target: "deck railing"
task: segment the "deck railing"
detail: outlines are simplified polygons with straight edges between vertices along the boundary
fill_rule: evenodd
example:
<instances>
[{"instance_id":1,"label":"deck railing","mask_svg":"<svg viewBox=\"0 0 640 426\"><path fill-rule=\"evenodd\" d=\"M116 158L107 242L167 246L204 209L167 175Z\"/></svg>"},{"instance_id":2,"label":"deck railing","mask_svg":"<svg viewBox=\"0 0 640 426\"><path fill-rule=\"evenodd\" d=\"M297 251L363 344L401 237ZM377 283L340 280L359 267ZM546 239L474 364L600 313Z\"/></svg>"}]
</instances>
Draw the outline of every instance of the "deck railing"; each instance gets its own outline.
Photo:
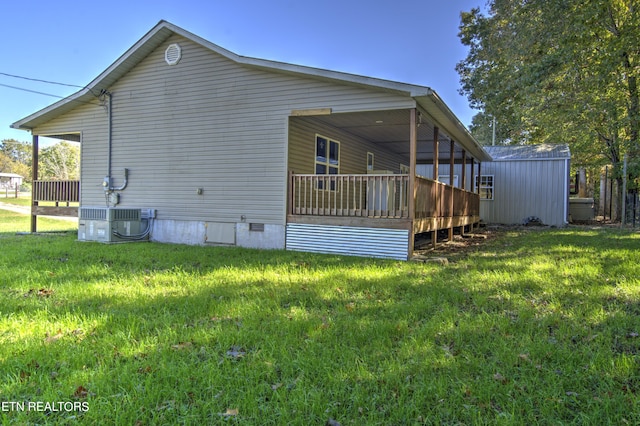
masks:
<instances>
[{"instance_id":1,"label":"deck railing","mask_svg":"<svg viewBox=\"0 0 640 426\"><path fill-rule=\"evenodd\" d=\"M340 216L387 218L408 218L408 185L409 181L407 175L376 174L362 175L324 175L296 174L291 177L291 214L298 215Z\"/></svg>"},{"instance_id":2,"label":"deck railing","mask_svg":"<svg viewBox=\"0 0 640 426\"><path fill-rule=\"evenodd\" d=\"M292 174L290 184L290 214L297 215L335 216L382 218L398 219L409 217L409 176L391 174L324 175ZM426 178L416 177L416 182L415 219L461 216L479 216L479 195L468 191Z\"/></svg>"},{"instance_id":3,"label":"deck railing","mask_svg":"<svg viewBox=\"0 0 640 426\"><path fill-rule=\"evenodd\" d=\"M47 181L37 180L33 182L32 191L32 197L34 202L40 202L42 201L60 203L70 203L79 202L80 186L80 181L75 180L53 181Z\"/></svg>"}]
</instances>

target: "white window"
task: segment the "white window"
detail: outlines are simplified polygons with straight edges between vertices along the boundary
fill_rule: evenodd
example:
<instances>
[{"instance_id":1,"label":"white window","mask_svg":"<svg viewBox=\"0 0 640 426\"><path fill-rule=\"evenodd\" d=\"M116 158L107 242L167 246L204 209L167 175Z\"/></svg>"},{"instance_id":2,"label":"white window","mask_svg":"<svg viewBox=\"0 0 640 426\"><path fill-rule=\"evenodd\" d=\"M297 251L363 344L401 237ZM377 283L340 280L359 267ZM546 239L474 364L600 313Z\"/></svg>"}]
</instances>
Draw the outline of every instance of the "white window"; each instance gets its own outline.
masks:
<instances>
[{"instance_id":1,"label":"white window","mask_svg":"<svg viewBox=\"0 0 640 426\"><path fill-rule=\"evenodd\" d=\"M340 152L340 142L318 135L316 135L315 170L315 174L320 175L334 175L339 174ZM335 190L335 181L331 182L330 188L324 188L324 181L318 180L318 189L328 189Z\"/></svg>"},{"instance_id":2,"label":"white window","mask_svg":"<svg viewBox=\"0 0 640 426\"><path fill-rule=\"evenodd\" d=\"M374 154L371 152L367 152L367 171L371 171L374 170Z\"/></svg>"},{"instance_id":3,"label":"white window","mask_svg":"<svg viewBox=\"0 0 640 426\"><path fill-rule=\"evenodd\" d=\"M478 191L478 185L480 190L479 191L480 199L490 200L494 199L494 175L480 175L480 182L478 182L478 176L476 176L475 185L476 191Z\"/></svg>"},{"instance_id":4,"label":"white window","mask_svg":"<svg viewBox=\"0 0 640 426\"><path fill-rule=\"evenodd\" d=\"M400 173L404 175L408 175L410 171L409 166L408 166L404 164L400 164Z\"/></svg>"}]
</instances>

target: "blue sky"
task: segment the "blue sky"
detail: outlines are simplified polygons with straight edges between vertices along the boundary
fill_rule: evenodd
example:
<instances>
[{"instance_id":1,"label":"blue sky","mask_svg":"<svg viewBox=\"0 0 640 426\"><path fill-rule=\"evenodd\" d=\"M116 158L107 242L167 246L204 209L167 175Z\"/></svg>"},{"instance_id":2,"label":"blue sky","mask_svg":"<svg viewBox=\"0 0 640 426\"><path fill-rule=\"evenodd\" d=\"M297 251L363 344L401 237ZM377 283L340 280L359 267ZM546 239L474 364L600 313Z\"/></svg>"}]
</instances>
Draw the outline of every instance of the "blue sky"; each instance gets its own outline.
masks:
<instances>
[{"instance_id":1,"label":"blue sky","mask_svg":"<svg viewBox=\"0 0 640 426\"><path fill-rule=\"evenodd\" d=\"M453 67L468 53L457 37L461 11L484 6L485 0L325 0L319 3L289 0L111 0L107 2L94 2L83 0L24 0L0 2L0 16L4 17L0 32L4 48L0 65L0 139L32 140L29 132L11 129L9 125L55 102L59 99L3 86L7 85L60 96L68 96L79 89L10 77L6 74L83 86L95 78L162 19L166 20L239 55L247 56L339 71L426 86L433 88L467 127L476 111L469 109L466 98L458 94L459 78Z\"/></svg>"}]
</instances>

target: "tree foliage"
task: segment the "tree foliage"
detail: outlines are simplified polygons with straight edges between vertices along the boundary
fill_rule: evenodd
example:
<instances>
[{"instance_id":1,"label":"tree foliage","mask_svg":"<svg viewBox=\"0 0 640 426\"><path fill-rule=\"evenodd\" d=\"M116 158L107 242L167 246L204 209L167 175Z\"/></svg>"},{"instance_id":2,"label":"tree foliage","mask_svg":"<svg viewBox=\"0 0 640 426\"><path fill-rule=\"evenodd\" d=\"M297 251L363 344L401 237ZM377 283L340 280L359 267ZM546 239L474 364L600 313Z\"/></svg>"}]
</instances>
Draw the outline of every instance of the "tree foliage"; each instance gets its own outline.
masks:
<instances>
[{"instance_id":1,"label":"tree foliage","mask_svg":"<svg viewBox=\"0 0 640 426\"><path fill-rule=\"evenodd\" d=\"M640 176L639 114L638 76L640 72L640 0L490 0L486 16L478 8L462 14L459 36L463 44L469 47L469 54L457 66L462 85L461 93L466 94L473 107L482 110L471 129L476 132L493 116L497 120L498 139L504 143L536 143L549 142L570 144L575 162L585 165L610 162L619 170L623 154L629 154L631 162L630 172L632 179Z\"/></svg>"},{"instance_id":2,"label":"tree foliage","mask_svg":"<svg viewBox=\"0 0 640 426\"><path fill-rule=\"evenodd\" d=\"M0 172L7 173L14 173L22 176L29 180L31 167L31 144L24 142L20 142L13 139L5 139L0 142Z\"/></svg>"},{"instance_id":3,"label":"tree foliage","mask_svg":"<svg viewBox=\"0 0 640 426\"><path fill-rule=\"evenodd\" d=\"M78 146L66 141L63 141L45 148L41 149L39 156L39 173L41 179L56 180L72 180L79 179L80 171L80 150Z\"/></svg>"}]
</instances>

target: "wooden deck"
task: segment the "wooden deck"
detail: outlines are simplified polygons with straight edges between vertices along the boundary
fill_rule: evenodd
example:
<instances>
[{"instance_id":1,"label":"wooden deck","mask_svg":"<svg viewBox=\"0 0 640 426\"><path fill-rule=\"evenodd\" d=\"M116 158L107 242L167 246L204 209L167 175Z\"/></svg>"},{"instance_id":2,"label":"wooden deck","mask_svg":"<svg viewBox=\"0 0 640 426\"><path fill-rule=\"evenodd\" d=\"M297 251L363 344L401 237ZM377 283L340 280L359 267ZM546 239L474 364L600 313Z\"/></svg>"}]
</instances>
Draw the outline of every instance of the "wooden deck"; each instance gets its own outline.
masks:
<instances>
[{"instance_id":1,"label":"wooden deck","mask_svg":"<svg viewBox=\"0 0 640 426\"><path fill-rule=\"evenodd\" d=\"M479 221L479 194L422 177L416 177L414 184L415 195L411 197L409 193L409 176L397 174L312 175L308 174L290 174L288 223L300 223L409 229L415 234L472 225ZM410 206L413 202L414 212L412 216Z\"/></svg>"}]
</instances>

